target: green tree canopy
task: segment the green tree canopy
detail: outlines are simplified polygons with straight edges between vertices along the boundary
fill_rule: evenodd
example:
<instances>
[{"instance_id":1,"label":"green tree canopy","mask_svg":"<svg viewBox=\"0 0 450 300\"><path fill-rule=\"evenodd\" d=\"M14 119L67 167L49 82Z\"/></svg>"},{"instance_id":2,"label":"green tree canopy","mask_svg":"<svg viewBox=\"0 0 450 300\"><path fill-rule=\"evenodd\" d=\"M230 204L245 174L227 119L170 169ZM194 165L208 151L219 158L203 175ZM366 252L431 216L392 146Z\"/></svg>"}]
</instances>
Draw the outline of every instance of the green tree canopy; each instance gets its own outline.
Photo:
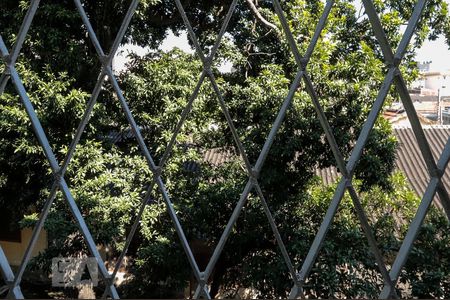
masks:
<instances>
[{"instance_id":1,"label":"green tree canopy","mask_svg":"<svg viewBox=\"0 0 450 300\"><path fill-rule=\"evenodd\" d=\"M207 259L217 243L247 180L242 155L237 148L211 85L204 83L163 171L163 177L189 241ZM249 159L254 165L296 72L297 68L270 1L258 1L258 15L248 7L248 1L240 1L213 65L213 72ZM140 202L151 182L151 175L110 86L106 85L67 174L67 180L96 241L111 247L111 258L118 258ZM62 160L99 72L99 63L72 1L42 0L20 59L20 72L58 158ZM261 187L295 264L300 265L324 214L332 192L312 183L314 170L335 164L309 96L300 85L260 175ZM127 70L118 77L121 87L152 154L157 162L161 158L182 111L196 85L202 66L197 56L174 50L166 53L156 49L170 30L178 34L185 30L173 1L149 1L141 3L124 42L150 47L153 51L145 57L134 57ZM326 26L311 59L308 70L341 151L348 158L386 72L378 46L368 21L351 1L336 1ZM261 297L285 296L290 287L289 277L258 199L252 193L219 261L211 283L212 294L241 286L257 288ZM16 200L23 212L33 203L39 211L48 195L51 179L44 157L31 133L31 126L11 86L1 98L0 115L0 204L17 211ZM156 190L143 216L139 231L128 252L134 276L124 288L125 296L167 297L185 286L190 270L160 196ZM342 295L348 297L375 296L379 278L365 239L352 215L352 207L347 201L334 226L320 258L323 265L316 266L306 291L310 296L331 297ZM396 188L405 186L390 177L394 164L395 141L389 123L380 117L369 140L356 174L368 203L378 203L379 211L369 210L381 245L396 249L404 230L396 238L388 228L399 221L392 218L389 208L404 209L407 220L417 201L407 192L396 195ZM48 250L35 260L39 267L49 267L49 258L59 255L71 255L87 251L60 194L45 224L51 240ZM182 1L203 49L209 51L226 14L230 1ZM105 50L110 46L130 1L87 1L84 5ZM428 36L432 38L448 29L448 10L444 1L429 2L417 35L401 67L408 82L416 76L413 54ZM305 51L324 6L320 0L283 2L283 7L301 52ZM391 44L395 47L400 39L400 27L411 16L413 1L374 1ZM12 45L28 2L7 0L0 8L1 34ZM436 225L425 240L429 245L446 225L436 212ZM219 165L205 158L205 152L214 149L224 158ZM408 282L419 281L420 265L409 269ZM232 62L233 72L223 73L219 66L224 61ZM413 295L434 296L430 289L423 287ZM24 220L23 225L34 224L36 217L35 213ZM362 280L361 273L368 271L371 276L366 285ZM392 89L387 101L391 101L397 96ZM350 272L335 267L351 266ZM354 248L345 247L354 242ZM439 295L447 293L443 288Z\"/></svg>"}]
</instances>

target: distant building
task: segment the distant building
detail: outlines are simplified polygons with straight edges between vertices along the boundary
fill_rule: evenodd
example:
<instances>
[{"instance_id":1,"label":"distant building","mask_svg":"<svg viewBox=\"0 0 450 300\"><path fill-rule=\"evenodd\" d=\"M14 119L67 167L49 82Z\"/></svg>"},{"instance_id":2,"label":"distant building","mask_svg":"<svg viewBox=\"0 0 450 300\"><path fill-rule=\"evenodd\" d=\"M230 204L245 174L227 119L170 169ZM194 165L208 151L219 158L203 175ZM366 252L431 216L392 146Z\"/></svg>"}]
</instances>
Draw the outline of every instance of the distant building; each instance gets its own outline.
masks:
<instances>
[{"instance_id":1,"label":"distant building","mask_svg":"<svg viewBox=\"0 0 450 300\"><path fill-rule=\"evenodd\" d=\"M418 79L412 83L412 88L410 92L413 94L417 94L431 96L438 96L443 97L450 96L450 70L444 71L434 71L430 70L430 62L426 62L424 63L419 63L418 67L420 74Z\"/></svg>"},{"instance_id":2,"label":"distant building","mask_svg":"<svg viewBox=\"0 0 450 300\"><path fill-rule=\"evenodd\" d=\"M427 61L425 62L421 62L423 63L418 62L417 65L419 72L421 72L421 73L430 71L430 68L432 61Z\"/></svg>"},{"instance_id":3,"label":"distant building","mask_svg":"<svg viewBox=\"0 0 450 300\"><path fill-rule=\"evenodd\" d=\"M421 74L421 78L424 88L428 90L437 91L437 95L440 95L441 97L450 96L450 71L438 72L429 71Z\"/></svg>"},{"instance_id":4,"label":"distant building","mask_svg":"<svg viewBox=\"0 0 450 300\"><path fill-rule=\"evenodd\" d=\"M418 67L420 74L418 79L412 83L409 92L417 112L429 119L435 121L439 124L444 125L450 124L450 70L444 71L434 71L430 69L431 62L426 62L422 63L418 63Z\"/></svg>"},{"instance_id":5,"label":"distant building","mask_svg":"<svg viewBox=\"0 0 450 300\"><path fill-rule=\"evenodd\" d=\"M412 100L420 122L423 125L437 125L438 106L437 99L433 97L429 96L424 96L416 97L416 95L411 95ZM386 108L383 112L383 117L389 121L393 126L412 126L406 112L401 102L394 102L390 107Z\"/></svg>"}]
</instances>

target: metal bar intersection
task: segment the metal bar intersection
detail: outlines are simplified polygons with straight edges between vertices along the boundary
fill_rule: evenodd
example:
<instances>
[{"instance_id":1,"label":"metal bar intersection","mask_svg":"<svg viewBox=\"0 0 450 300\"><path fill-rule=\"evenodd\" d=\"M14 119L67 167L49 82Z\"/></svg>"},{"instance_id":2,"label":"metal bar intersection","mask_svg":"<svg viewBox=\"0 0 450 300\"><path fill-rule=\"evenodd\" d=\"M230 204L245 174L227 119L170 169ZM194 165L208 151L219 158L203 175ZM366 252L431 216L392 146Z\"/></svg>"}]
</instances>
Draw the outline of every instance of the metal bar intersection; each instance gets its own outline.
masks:
<instances>
[{"instance_id":1,"label":"metal bar intersection","mask_svg":"<svg viewBox=\"0 0 450 300\"><path fill-rule=\"evenodd\" d=\"M301 55L291 31L279 0L273 0L273 5L298 68L297 73L282 104L257 160L253 167L247 156L212 70L211 65L239 0L233 0L209 55L205 56L180 0L174 0L203 68L197 84L182 113L158 166L154 161L136 123L112 69L111 64L140 0L132 1L110 50L105 54L80 0L74 0L75 4L102 65L98 79L64 161L60 167L56 159L15 66L23 44L39 5L40 0L32 0L10 54L0 34L0 45L1 59L5 65L5 70L0 78L0 96L10 78L28 114L36 136L50 164L55 179L17 273L13 274L0 247L0 269L10 289L9 298L23 298L20 288L21 280L58 189L62 192L86 241L89 250L96 259L106 287L103 297L119 298L114 284L115 278L137 229L147 203L156 185L165 202L167 209L198 284L193 298L210 298L207 283L250 193L254 192L259 199L293 282L290 298L304 297L303 286L311 271L344 194L348 192L384 282L380 298L398 297L395 290L396 283L435 194L439 195L450 219L450 198L440 180L450 159L450 139L446 145L439 162L435 162L409 95L399 67L427 2L426 0L418 0L406 30L395 53L391 49L372 0L363 0L364 7L388 68L386 76L349 159L345 161L328 122L308 72L307 67L334 4L333 0L327 1L305 54ZM110 82L143 154L153 175L149 188L143 199L122 251L112 273L107 271L88 228L64 178L65 173L90 117L105 80ZM248 180L243 191L204 271L200 271L161 176L165 164L172 151L179 133L192 108L205 79L209 81L217 98L219 107L224 115L245 168ZM299 272L293 264L258 181L259 175L279 129L302 81L306 91L310 96L315 110L342 176L323 221ZM353 174L360 159L367 140L392 85L396 87L407 112L431 178L427 189L393 265L388 272L357 192L352 184Z\"/></svg>"}]
</instances>

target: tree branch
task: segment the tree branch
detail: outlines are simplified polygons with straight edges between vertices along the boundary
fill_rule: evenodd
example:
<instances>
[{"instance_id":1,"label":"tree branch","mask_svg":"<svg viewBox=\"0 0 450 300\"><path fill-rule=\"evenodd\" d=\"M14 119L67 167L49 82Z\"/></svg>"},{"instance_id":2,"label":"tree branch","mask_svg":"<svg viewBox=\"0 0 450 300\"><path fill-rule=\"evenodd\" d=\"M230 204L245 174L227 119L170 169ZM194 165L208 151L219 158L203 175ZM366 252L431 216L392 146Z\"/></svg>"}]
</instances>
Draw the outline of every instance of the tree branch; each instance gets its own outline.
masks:
<instances>
[{"instance_id":1,"label":"tree branch","mask_svg":"<svg viewBox=\"0 0 450 300\"><path fill-rule=\"evenodd\" d=\"M277 31L277 26L272 23L266 20L261 14L256 6L253 2L253 0L246 0L251 10L257 18L258 19L265 25L268 27Z\"/></svg>"}]
</instances>

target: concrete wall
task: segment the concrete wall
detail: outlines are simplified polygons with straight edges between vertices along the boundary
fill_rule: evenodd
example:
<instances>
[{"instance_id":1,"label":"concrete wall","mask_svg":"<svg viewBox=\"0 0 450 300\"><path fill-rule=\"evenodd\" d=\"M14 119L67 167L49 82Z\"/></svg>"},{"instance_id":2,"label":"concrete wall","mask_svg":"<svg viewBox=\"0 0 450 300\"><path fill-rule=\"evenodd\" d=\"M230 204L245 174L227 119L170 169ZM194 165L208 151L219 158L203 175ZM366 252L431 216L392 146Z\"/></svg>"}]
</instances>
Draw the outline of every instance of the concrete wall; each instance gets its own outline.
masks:
<instances>
[{"instance_id":1,"label":"concrete wall","mask_svg":"<svg viewBox=\"0 0 450 300\"><path fill-rule=\"evenodd\" d=\"M30 241L32 234L32 228L26 228L21 231L21 242L0 241L0 245L2 248L11 266L19 266L24 255L26 249ZM48 245L47 234L45 230L42 230L40 234L37 242L32 253L32 256L36 256L39 252L45 250Z\"/></svg>"},{"instance_id":2,"label":"concrete wall","mask_svg":"<svg viewBox=\"0 0 450 300\"><path fill-rule=\"evenodd\" d=\"M432 74L426 74L425 72L425 84L424 88L435 90L440 90L440 95L443 96L449 96L450 94L450 72L446 72L433 74L430 72Z\"/></svg>"}]
</instances>

